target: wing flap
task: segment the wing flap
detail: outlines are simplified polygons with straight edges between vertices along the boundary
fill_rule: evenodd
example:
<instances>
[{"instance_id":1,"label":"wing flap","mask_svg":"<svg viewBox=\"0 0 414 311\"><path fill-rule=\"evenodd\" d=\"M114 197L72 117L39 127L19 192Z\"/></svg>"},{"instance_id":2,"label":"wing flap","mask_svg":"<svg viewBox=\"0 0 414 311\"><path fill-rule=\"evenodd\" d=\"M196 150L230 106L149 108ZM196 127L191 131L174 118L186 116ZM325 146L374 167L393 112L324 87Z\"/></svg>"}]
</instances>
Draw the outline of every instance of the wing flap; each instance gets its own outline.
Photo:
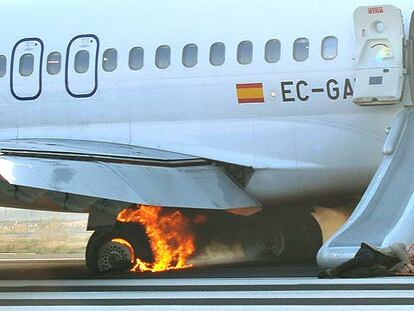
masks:
<instances>
[{"instance_id":1,"label":"wing flap","mask_svg":"<svg viewBox=\"0 0 414 311\"><path fill-rule=\"evenodd\" d=\"M12 185L41 189L79 195L140 204L173 207L209 209L232 209L239 208L260 207L259 203L250 197L225 173L217 166L203 162L196 164L180 166L175 165L171 166L134 164L120 161L110 161L106 162L93 160L89 161L70 159L39 157L28 154L13 155L8 151L0 157L0 175Z\"/></svg>"}]
</instances>

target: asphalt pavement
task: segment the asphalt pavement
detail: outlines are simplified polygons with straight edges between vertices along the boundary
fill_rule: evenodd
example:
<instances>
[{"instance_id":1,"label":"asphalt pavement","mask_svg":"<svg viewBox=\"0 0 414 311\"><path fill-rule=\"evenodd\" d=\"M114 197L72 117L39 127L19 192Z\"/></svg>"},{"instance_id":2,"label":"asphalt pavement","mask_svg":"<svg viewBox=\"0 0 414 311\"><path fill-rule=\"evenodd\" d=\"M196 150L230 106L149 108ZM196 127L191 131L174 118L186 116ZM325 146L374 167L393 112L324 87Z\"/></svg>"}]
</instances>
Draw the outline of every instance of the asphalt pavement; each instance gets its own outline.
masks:
<instances>
[{"instance_id":1,"label":"asphalt pavement","mask_svg":"<svg viewBox=\"0 0 414 311\"><path fill-rule=\"evenodd\" d=\"M230 278L235 277L250 278L273 277L310 277L314 276L318 273L319 268L315 266L276 266L261 264L250 264L246 263L242 264L230 264L210 266L198 267L187 269L170 271L159 273L119 273L91 274L87 269L84 260L80 259L60 258L54 259L12 259L0 260L0 280L58 280L105 279L151 279L174 278Z\"/></svg>"}]
</instances>

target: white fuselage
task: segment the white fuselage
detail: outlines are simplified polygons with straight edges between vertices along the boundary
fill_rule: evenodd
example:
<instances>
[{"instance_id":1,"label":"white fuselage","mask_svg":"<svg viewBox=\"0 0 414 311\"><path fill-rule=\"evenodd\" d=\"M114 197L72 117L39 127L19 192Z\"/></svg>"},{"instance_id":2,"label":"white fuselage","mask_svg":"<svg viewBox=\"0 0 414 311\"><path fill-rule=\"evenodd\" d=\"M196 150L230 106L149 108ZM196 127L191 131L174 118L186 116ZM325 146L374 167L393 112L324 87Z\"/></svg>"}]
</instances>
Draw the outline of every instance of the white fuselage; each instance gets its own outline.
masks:
<instances>
[{"instance_id":1,"label":"white fuselage","mask_svg":"<svg viewBox=\"0 0 414 311\"><path fill-rule=\"evenodd\" d=\"M385 136L384 130L401 106L361 107L352 103L352 89L354 81L354 56L355 44L352 14L356 7L378 3L366 0L340 1L273 1L269 0L249 1L222 0L199 1L182 0L122 1L62 1L0 0L1 28L0 54L7 57L7 72L0 80L0 138L62 138L124 143L167 150L255 168L255 172L245 189L262 202L275 202L292 198L353 193L363 189L381 159L381 149ZM67 52L71 39L86 34L97 36L99 43L96 77L64 73L66 61L70 71L72 54ZM19 77L18 59L12 55L17 42L26 38L39 38L43 44L43 57L40 67L42 74L36 69L31 77ZM239 104L235 85L245 83L263 83L265 103ZM338 53L336 59L326 60L321 57L321 42L327 35L338 38ZM34 81L42 80L37 99L23 100L13 97L10 79L18 79L14 87L31 89L39 87ZM253 42L253 60L248 66L237 63L237 46L244 39ZM264 58L265 43L272 38L281 41L281 59L275 63L267 63ZM307 38L309 42L309 57L304 61L295 61L292 56L293 42L299 38ZM210 46L216 42L224 42L226 59L222 66L212 66L209 61ZM182 48L189 43L198 45L198 63L189 69L182 64ZM154 62L156 48L167 44L171 50L171 65L165 69L159 69ZM68 94L66 74L71 85L82 88L82 83L96 84L96 91L91 96L78 98ZM134 47L142 47L144 51L144 66L138 70L131 70L128 65L129 52ZM103 52L111 47L117 50L118 62L115 71L107 72L102 69ZM62 68L56 76L48 74L46 68L48 54L56 51L62 54ZM401 9L407 26L414 4L406 0L387 1ZM16 64L11 72L12 57ZM95 70L93 63L88 70Z\"/></svg>"}]
</instances>

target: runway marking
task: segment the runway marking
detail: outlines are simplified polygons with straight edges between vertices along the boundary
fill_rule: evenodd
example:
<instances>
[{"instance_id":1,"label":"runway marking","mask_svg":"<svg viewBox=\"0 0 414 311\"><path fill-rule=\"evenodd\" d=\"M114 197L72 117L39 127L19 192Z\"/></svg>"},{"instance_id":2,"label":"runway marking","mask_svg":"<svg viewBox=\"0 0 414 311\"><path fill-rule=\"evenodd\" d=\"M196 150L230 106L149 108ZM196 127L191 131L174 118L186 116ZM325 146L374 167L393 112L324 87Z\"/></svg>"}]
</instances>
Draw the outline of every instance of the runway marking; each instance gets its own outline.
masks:
<instances>
[{"instance_id":1,"label":"runway marking","mask_svg":"<svg viewBox=\"0 0 414 311\"><path fill-rule=\"evenodd\" d=\"M36 263L37 262L58 262L69 261L67 262L80 261L78 262L84 261L84 259L79 257L74 257L76 258L51 258L53 259L47 258L12 258L0 258L0 262L3 263L7 263L7 262L11 263L28 262ZM1 253L0 256L2 255ZM21 255L23 254L18 254Z\"/></svg>"},{"instance_id":2,"label":"runway marking","mask_svg":"<svg viewBox=\"0 0 414 311\"><path fill-rule=\"evenodd\" d=\"M328 280L319 280L315 278L273 278L243 279L231 278L227 279L219 278L209 279L144 279L86 280L2 281L0 287L0 311L7 310L19 310L18 307L34 310L46 306L55 308L64 307L76 307L78 311L83 310L104 310L103 306L111 306L111 310L126 310L131 306L141 306L143 310L148 310L152 306L157 307L157 311L166 308L170 310L186 310L184 307L200 310L265 310L272 306L282 306L277 310L334 310L349 311L349 305L355 310L372 310L373 305L378 310L395 310L396 305L401 310L411 310L414 303L414 278L348 279ZM403 309L410 305L410 309Z\"/></svg>"},{"instance_id":3,"label":"runway marking","mask_svg":"<svg viewBox=\"0 0 414 311\"><path fill-rule=\"evenodd\" d=\"M77 306L76 310L93 311L139 311L161 311L165 310L170 311L184 311L191 310L222 311L226 310L233 311L268 311L270 306L119 306L121 307L113 306L108 307L104 306ZM285 306L277 308L278 311L349 311L349 306ZM392 311L396 310L403 311L411 311L413 310L412 306L376 306L374 311ZM28 311L27 307L0 307L0 310L11 311ZM351 308L355 311L372 311L372 306L360 306ZM56 306L47 308L48 311L68 311L68 307L63 306L63 307ZM30 311L38 311L36 310L44 311L44 307L30 307Z\"/></svg>"},{"instance_id":4,"label":"runway marking","mask_svg":"<svg viewBox=\"0 0 414 311\"><path fill-rule=\"evenodd\" d=\"M263 299L257 298L228 298L224 299L216 298L207 299L193 298L187 299L127 299L117 300L87 299L68 299L64 300L60 299L47 299L43 300L33 299L14 299L0 300L1 306L69 306L119 306L157 306L161 305L178 306L290 306L294 305L307 306L383 306L387 305L400 306L414 305L414 298L398 298L390 300L385 298L343 299L331 298L327 299L313 298L267 298Z\"/></svg>"},{"instance_id":5,"label":"runway marking","mask_svg":"<svg viewBox=\"0 0 414 311\"><path fill-rule=\"evenodd\" d=\"M206 292L224 292L247 291L260 291L264 292L271 291L310 291L314 290L321 291L378 291L382 290L391 291L396 291L409 290L414 291L414 284L329 284L293 284L291 285L179 285L173 286L161 285L157 286L153 285L148 286L144 285L125 286L121 285L111 286L59 286L26 286L19 288L19 292L25 293L60 292L123 292L149 292L178 292L182 291L193 292L201 291ZM0 293L5 293L16 292L16 287L0 286Z\"/></svg>"},{"instance_id":6,"label":"runway marking","mask_svg":"<svg viewBox=\"0 0 414 311\"><path fill-rule=\"evenodd\" d=\"M414 285L414 278L410 277L394 277L380 278L358 279L318 279L314 277L306 277L276 278L271 277L267 278L177 278L145 278L109 279L53 280L1 280L0 287L25 287L30 286L34 287L45 286L57 287L68 286L74 286L78 287L85 286L112 286L180 286L184 285L189 286L199 286L204 285L211 286L235 285L239 286L244 285L251 285L255 286L260 285L303 285L320 285L331 285L329 286L342 285L346 286L355 285L410 285Z\"/></svg>"},{"instance_id":7,"label":"runway marking","mask_svg":"<svg viewBox=\"0 0 414 311\"><path fill-rule=\"evenodd\" d=\"M168 299L182 299L186 300L195 298L210 299L272 299L338 299L342 300L365 299L411 299L410 301L414 303L414 290L388 291L389 290L371 291L328 290L324 291L315 290L299 291L259 291L255 290L251 291L176 291L172 290L168 292L146 291L134 291L130 292L122 291L98 292L27 292L14 292L0 293L0 301L15 300L76 300L80 299L93 300L145 300L149 299L153 300Z\"/></svg>"},{"instance_id":8,"label":"runway marking","mask_svg":"<svg viewBox=\"0 0 414 311\"><path fill-rule=\"evenodd\" d=\"M161 311L165 310L170 311L187 311L191 310L206 311L268 311L270 306L259 306L255 305L247 306L183 306L159 305L157 306L77 306L75 310L82 311ZM302 306L284 306L276 308L279 311L349 311L349 306ZM393 311L397 310L402 311L413 311L413 306L375 306L375 311ZM13 306L1 307L0 305L0 311L28 311L28 307L19 307ZM64 306L48 306L47 311L68 311L68 307ZM372 306L352 306L353 311L372 311ZM43 306L39 307L31 306L29 310L32 311L44 311L45 307Z\"/></svg>"}]
</instances>

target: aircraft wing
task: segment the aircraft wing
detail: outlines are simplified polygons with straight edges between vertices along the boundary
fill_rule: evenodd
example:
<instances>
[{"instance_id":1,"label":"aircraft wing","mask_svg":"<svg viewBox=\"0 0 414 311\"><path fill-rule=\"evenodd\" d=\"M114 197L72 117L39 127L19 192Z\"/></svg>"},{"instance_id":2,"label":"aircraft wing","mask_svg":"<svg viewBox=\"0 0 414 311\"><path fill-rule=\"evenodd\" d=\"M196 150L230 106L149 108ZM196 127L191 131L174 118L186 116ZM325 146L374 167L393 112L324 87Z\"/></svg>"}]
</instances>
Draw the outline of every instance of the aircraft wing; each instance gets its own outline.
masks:
<instances>
[{"instance_id":1,"label":"aircraft wing","mask_svg":"<svg viewBox=\"0 0 414 311\"><path fill-rule=\"evenodd\" d=\"M191 156L152 149L112 143L49 139L0 140L0 176L12 185L68 194L132 203L157 206L210 209L231 209L260 207L259 203L248 195L244 191L236 182L219 167L207 160Z\"/></svg>"}]
</instances>

